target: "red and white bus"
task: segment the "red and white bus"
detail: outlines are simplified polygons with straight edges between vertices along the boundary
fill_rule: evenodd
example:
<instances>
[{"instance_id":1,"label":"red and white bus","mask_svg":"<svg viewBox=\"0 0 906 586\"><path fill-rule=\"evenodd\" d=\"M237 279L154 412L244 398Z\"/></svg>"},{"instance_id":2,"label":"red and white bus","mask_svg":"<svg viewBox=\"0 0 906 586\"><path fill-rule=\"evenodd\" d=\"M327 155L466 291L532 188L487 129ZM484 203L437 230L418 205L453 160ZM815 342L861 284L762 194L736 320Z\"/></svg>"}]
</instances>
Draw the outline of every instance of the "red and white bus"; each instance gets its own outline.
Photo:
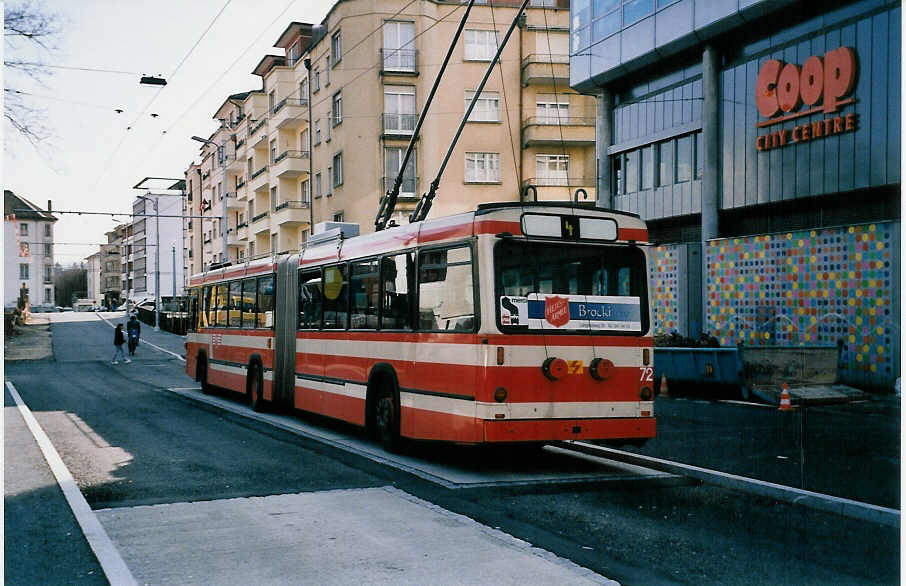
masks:
<instances>
[{"instance_id":1,"label":"red and white bus","mask_svg":"<svg viewBox=\"0 0 906 586\"><path fill-rule=\"evenodd\" d=\"M638 443L655 435L651 322L647 278L647 226L637 216L562 202L482 204L474 211L349 238L330 233L318 235L300 252L221 268L191 277L193 327L186 341L186 369L207 391L211 385L245 394L254 409L271 402L276 408L312 412L367 427L391 450L401 437L471 444L537 442L574 439L601 439Z\"/></svg>"}]
</instances>

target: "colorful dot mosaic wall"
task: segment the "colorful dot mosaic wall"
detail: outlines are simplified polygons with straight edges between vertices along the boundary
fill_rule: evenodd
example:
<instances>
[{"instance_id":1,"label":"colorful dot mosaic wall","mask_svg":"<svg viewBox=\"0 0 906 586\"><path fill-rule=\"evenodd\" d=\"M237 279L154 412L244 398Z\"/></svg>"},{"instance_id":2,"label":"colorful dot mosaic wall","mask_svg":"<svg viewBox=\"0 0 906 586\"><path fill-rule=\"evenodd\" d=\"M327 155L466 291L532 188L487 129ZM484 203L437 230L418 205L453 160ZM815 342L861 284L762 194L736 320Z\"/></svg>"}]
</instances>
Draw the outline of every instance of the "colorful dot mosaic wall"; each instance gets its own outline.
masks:
<instances>
[{"instance_id":1,"label":"colorful dot mosaic wall","mask_svg":"<svg viewBox=\"0 0 906 586\"><path fill-rule=\"evenodd\" d=\"M650 265L651 300L653 312L653 329L655 335L667 334L680 327L678 312L679 278L679 249L674 246L656 246L652 252L652 261Z\"/></svg>"},{"instance_id":2,"label":"colorful dot mosaic wall","mask_svg":"<svg viewBox=\"0 0 906 586\"><path fill-rule=\"evenodd\" d=\"M706 248L708 309L706 330L716 336L725 347L736 344L796 346L833 345L843 340L844 382L889 385L899 374L899 309L892 304L899 298L898 266L899 226L895 222L860 225L717 240L709 242Z\"/></svg>"}]
</instances>

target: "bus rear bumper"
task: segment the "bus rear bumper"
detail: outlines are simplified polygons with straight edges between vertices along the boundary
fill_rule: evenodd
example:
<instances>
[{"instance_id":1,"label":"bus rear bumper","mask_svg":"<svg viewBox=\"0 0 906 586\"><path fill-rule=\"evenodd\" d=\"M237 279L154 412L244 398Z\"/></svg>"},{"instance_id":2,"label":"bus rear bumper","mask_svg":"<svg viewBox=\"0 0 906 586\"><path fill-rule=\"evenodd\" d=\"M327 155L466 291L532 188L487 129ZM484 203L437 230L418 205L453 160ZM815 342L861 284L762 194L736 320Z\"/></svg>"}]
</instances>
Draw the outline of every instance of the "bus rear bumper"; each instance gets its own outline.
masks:
<instances>
[{"instance_id":1,"label":"bus rear bumper","mask_svg":"<svg viewBox=\"0 0 906 586\"><path fill-rule=\"evenodd\" d=\"M520 420L485 420L484 425L484 434L485 442L493 443L532 442L564 440L631 439L655 438L656 426L655 417L645 418L568 419Z\"/></svg>"}]
</instances>

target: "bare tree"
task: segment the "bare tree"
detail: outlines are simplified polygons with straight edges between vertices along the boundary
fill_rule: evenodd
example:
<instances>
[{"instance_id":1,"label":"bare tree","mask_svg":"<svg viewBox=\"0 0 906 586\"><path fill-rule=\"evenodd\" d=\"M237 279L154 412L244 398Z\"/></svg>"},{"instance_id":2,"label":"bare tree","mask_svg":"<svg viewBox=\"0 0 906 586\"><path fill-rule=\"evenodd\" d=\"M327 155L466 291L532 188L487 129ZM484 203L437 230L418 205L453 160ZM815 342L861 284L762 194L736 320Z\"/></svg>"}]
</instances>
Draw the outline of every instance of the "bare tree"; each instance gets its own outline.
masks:
<instances>
[{"instance_id":1,"label":"bare tree","mask_svg":"<svg viewBox=\"0 0 906 586\"><path fill-rule=\"evenodd\" d=\"M40 61L27 59L23 54L42 50L47 53L54 49L53 40L60 32L59 20L56 15L47 13L38 2L24 2L14 6L7 5L4 14L4 76L9 83L12 74L20 74L40 83L53 72ZM50 132L43 123L44 112L28 103L26 98L27 94L14 88L4 87L4 118L16 131L34 145L48 137Z\"/></svg>"}]
</instances>

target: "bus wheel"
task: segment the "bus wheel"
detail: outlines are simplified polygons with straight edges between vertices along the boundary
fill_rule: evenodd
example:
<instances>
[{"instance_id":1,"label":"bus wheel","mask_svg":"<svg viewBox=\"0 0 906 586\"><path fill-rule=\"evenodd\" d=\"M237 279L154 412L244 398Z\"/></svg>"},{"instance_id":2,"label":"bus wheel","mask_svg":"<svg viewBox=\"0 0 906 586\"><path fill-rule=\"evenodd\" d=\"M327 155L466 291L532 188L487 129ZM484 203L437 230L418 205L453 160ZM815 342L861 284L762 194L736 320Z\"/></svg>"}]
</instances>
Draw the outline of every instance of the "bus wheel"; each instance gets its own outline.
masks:
<instances>
[{"instance_id":1,"label":"bus wheel","mask_svg":"<svg viewBox=\"0 0 906 586\"><path fill-rule=\"evenodd\" d=\"M378 398L375 407L375 424L378 436L384 449L390 452L398 451L400 442L399 432L400 426L399 421L399 409L392 392L388 390L384 390Z\"/></svg>"},{"instance_id":2,"label":"bus wheel","mask_svg":"<svg viewBox=\"0 0 906 586\"><path fill-rule=\"evenodd\" d=\"M207 361L204 354L199 354L196 363L196 380L200 382L201 390L204 394L210 394L212 389L208 383L208 376Z\"/></svg>"},{"instance_id":3,"label":"bus wheel","mask_svg":"<svg viewBox=\"0 0 906 586\"><path fill-rule=\"evenodd\" d=\"M256 362L249 366L247 377L246 392L248 402L253 411L259 412L263 410L264 402L262 395L263 383L263 374L262 369Z\"/></svg>"}]
</instances>

